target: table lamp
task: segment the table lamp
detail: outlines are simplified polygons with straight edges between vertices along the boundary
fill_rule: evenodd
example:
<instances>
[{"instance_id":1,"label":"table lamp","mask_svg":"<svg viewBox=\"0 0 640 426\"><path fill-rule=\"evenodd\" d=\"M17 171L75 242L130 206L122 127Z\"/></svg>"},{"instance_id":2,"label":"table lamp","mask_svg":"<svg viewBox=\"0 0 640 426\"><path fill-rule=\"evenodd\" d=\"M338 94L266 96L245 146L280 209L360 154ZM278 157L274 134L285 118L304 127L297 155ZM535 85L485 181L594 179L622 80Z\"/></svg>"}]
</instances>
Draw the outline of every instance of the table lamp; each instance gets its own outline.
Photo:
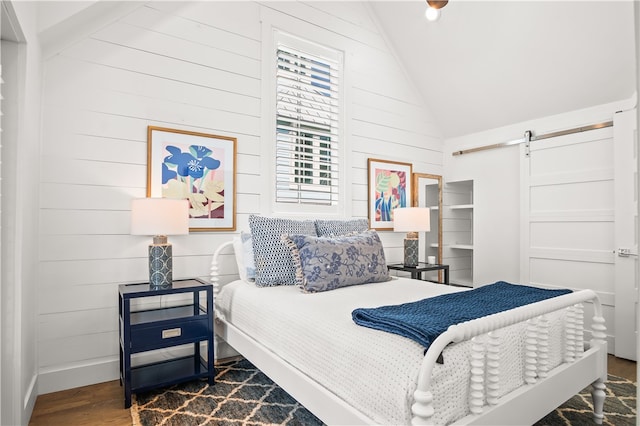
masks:
<instances>
[{"instance_id":1,"label":"table lamp","mask_svg":"<svg viewBox=\"0 0 640 426\"><path fill-rule=\"evenodd\" d=\"M418 232L425 232L430 231L430 212L429 208L415 207L409 207L407 208L396 208L392 211L393 215L394 231L399 232L407 232L407 236L404 240L404 265L410 267L414 267L418 265L419 249L418 236Z\"/></svg>"},{"instance_id":2,"label":"table lamp","mask_svg":"<svg viewBox=\"0 0 640 426\"><path fill-rule=\"evenodd\" d=\"M149 284L151 289L163 289L172 287L172 247L167 239L167 235L175 235L188 234L189 226L188 199L153 198L132 199L131 210L131 235L153 235L153 242L149 247Z\"/></svg>"}]
</instances>

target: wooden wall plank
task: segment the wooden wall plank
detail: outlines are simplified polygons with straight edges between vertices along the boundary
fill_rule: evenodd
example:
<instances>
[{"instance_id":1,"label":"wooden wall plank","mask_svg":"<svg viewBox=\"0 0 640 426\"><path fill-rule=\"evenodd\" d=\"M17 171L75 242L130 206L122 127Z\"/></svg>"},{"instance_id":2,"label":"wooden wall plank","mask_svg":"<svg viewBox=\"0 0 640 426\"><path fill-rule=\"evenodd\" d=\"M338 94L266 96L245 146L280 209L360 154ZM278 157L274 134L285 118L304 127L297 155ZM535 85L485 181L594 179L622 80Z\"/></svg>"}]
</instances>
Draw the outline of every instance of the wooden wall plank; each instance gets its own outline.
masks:
<instances>
[{"instance_id":1,"label":"wooden wall plank","mask_svg":"<svg viewBox=\"0 0 640 426\"><path fill-rule=\"evenodd\" d=\"M431 114L423 105L410 102L410 101L382 95L366 88L361 88L353 87L350 93L354 106L366 106L401 116L406 117L413 122L423 123L428 126L429 132L434 132L433 136L439 137L441 136Z\"/></svg>"},{"instance_id":2,"label":"wooden wall plank","mask_svg":"<svg viewBox=\"0 0 640 426\"><path fill-rule=\"evenodd\" d=\"M398 111L392 111L386 108L382 109L378 106L354 104L352 115L353 119L369 123L377 123L386 125L393 128L402 129L406 131L423 135L436 139L437 137L430 133L435 131L434 126L410 114L403 114Z\"/></svg>"},{"instance_id":3,"label":"wooden wall plank","mask_svg":"<svg viewBox=\"0 0 640 426\"><path fill-rule=\"evenodd\" d=\"M41 182L40 187L40 191L41 209L70 209L79 210L88 209L111 210L130 210L131 202L131 198L142 198L146 196L146 188L143 186L136 188L120 186L106 186L88 185L80 183L71 183Z\"/></svg>"},{"instance_id":4,"label":"wooden wall plank","mask_svg":"<svg viewBox=\"0 0 640 426\"><path fill-rule=\"evenodd\" d=\"M254 35L234 33L223 28L215 26L210 17L202 23L173 14L167 10L160 10L152 4L139 9L123 18L121 22L136 26L147 30L172 36L196 43L227 50L244 52L250 58L260 59L260 42ZM231 5L230 8L237 8L239 5ZM246 13L247 9L243 8L242 13ZM245 24L243 28L249 27Z\"/></svg>"},{"instance_id":5,"label":"wooden wall plank","mask_svg":"<svg viewBox=\"0 0 640 426\"><path fill-rule=\"evenodd\" d=\"M369 17L366 9L368 5L361 2L322 2L314 1L312 2L303 2L308 6L315 9L320 10L337 18L345 21L361 29L364 29L371 33L371 36L376 37L381 37L378 33L378 29L375 24Z\"/></svg>"},{"instance_id":6,"label":"wooden wall plank","mask_svg":"<svg viewBox=\"0 0 640 426\"><path fill-rule=\"evenodd\" d=\"M135 253L137 257L92 259L75 259L64 261L49 261L41 262L40 273L44 280L42 286L48 288L90 286L100 284L136 283L148 281L148 260L146 247L142 246L142 251ZM174 274L176 278L188 278L192 276L204 277L208 276L212 255L219 243L216 243L217 239L211 237L210 252L205 251L197 255L185 255L175 248L174 267ZM222 258L226 260L220 267L221 274L232 275L237 274L237 268L233 256L230 254ZM227 234L222 241L231 239ZM50 310L59 311L53 305ZM113 301L109 301L107 306L111 305Z\"/></svg>"},{"instance_id":7,"label":"wooden wall plank","mask_svg":"<svg viewBox=\"0 0 640 426\"><path fill-rule=\"evenodd\" d=\"M214 68L182 61L170 57L162 56L93 39L86 39L64 51L64 55L73 58L116 68L132 70L141 73L185 82L206 87L221 89L232 86L237 93L252 96L259 96L260 80L246 76Z\"/></svg>"},{"instance_id":8,"label":"wooden wall plank","mask_svg":"<svg viewBox=\"0 0 640 426\"><path fill-rule=\"evenodd\" d=\"M61 338L98 333L113 332L118 330L118 310L116 305L108 308L96 309L92 309L89 316L86 311L76 311L57 314L49 314L41 315L39 319L39 329L43 336L43 340L55 340Z\"/></svg>"},{"instance_id":9,"label":"wooden wall plank","mask_svg":"<svg viewBox=\"0 0 640 426\"><path fill-rule=\"evenodd\" d=\"M82 361L90 359L117 356L118 352L118 346L111 343L118 338L118 331L110 331L112 332L90 334L81 336L74 336L52 340L41 340L37 350L39 354L38 358L41 367L48 367L65 363Z\"/></svg>"},{"instance_id":10,"label":"wooden wall plank","mask_svg":"<svg viewBox=\"0 0 640 426\"><path fill-rule=\"evenodd\" d=\"M231 51L205 45L203 43L188 41L181 37L175 37L124 23L117 22L91 35L93 39L162 56L170 57L188 63L196 64L215 69L259 79L261 66L259 58L253 58Z\"/></svg>"},{"instance_id":11,"label":"wooden wall plank","mask_svg":"<svg viewBox=\"0 0 640 426\"><path fill-rule=\"evenodd\" d=\"M116 115L123 115L148 120L152 119L177 123L189 122L199 127L222 128L231 133L246 133L258 135L260 131L260 124L259 117L245 115L247 114L220 110L213 110L197 105L185 105L166 100L142 97L131 94L100 89L87 89L74 96L68 96L70 99L50 99L46 104L53 107L70 102L79 109Z\"/></svg>"},{"instance_id":12,"label":"wooden wall plank","mask_svg":"<svg viewBox=\"0 0 640 426\"><path fill-rule=\"evenodd\" d=\"M188 104L214 110L240 113L251 116L260 116L260 100L256 97L230 92L226 89L212 88L183 81L156 76L152 76L131 70L116 68L63 56L56 56L48 64L45 80L62 81L66 83L60 84L45 85L45 97L47 101L54 100L69 102L72 97L82 99L88 97L82 91L100 89L140 96L140 98L148 98L151 103L154 99L161 99L178 104ZM73 79L68 79L69 75L73 75Z\"/></svg>"},{"instance_id":13,"label":"wooden wall plank","mask_svg":"<svg viewBox=\"0 0 640 426\"><path fill-rule=\"evenodd\" d=\"M164 2L151 2L147 6L164 12L174 17L179 17L219 29L233 34L237 34L255 40L260 41L261 35L259 23L260 21L260 8L256 3L250 2L225 1L221 2L194 2L170 1Z\"/></svg>"}]
</instances>

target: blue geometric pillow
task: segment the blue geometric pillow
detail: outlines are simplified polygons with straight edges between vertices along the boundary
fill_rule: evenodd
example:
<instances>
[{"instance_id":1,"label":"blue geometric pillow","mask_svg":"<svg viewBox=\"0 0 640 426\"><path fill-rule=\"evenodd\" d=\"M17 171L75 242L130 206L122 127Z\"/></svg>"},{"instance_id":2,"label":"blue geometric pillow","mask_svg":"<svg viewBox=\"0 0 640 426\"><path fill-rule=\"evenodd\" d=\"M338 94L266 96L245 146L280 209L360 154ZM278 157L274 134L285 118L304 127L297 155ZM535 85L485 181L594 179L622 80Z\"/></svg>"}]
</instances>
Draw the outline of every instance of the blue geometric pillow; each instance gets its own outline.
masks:
<instances>
[{"instance_id":1,"label":"blue geometric pillow","mask_svg":"<svg viewBox=\"0 0 640 426\"><path fill-rule=\"evenodd\" d=\"M296 220L249 215L249 223L252 237L256 275L255 284L260 287L282 285L295 285L295 268L290 251L280 237L284 234L316 235L315 226L313 220Z\"/></svg>"},{"instance_id":2,"label":"blue geometric pillow","mask_svg":"<svg viewBox=\"0 0 640 426\"><path fill-rule=\"evenodd\" d=\"M369 223L368 219L357 219L335 220L325 220L319 219L315 221L316 230L317 236L338 236L367 231L369 228Z\"/></svg>"},{"instance_id":3,"label":"blue geometric pillow","mask_svg":"<svg viewBox=\"0 0 640 426\"><path fill-rule=\"evenodd\" d=\"M283 235L283 239L289 247L296 266L296 283L300 285L304 292L320 292L353 285L385 281L390 279L382 244L376 231L370 230L359 234L335 237L318 237L302 235Z\"/></svg>"}]
</instances>

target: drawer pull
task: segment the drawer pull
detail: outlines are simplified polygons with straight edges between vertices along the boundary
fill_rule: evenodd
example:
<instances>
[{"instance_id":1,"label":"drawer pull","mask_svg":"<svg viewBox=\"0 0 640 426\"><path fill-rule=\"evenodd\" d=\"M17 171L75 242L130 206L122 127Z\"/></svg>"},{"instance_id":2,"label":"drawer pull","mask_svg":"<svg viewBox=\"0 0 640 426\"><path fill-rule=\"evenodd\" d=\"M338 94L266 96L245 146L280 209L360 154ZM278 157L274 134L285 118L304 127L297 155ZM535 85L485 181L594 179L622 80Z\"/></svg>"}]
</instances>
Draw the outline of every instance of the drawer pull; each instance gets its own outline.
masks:
<instances>
[{"instance_id":1,"label":"drawer pull","mask_svg":"<svg viewBox=\"0 0 640 426\"><path fill-rule=\"evenodd\" d=\"M172 329L167 329L162 331L162 338L165 339L170 338L177 337L181 336L181 328L174 328Z\"/></svg>"}]
</instances>

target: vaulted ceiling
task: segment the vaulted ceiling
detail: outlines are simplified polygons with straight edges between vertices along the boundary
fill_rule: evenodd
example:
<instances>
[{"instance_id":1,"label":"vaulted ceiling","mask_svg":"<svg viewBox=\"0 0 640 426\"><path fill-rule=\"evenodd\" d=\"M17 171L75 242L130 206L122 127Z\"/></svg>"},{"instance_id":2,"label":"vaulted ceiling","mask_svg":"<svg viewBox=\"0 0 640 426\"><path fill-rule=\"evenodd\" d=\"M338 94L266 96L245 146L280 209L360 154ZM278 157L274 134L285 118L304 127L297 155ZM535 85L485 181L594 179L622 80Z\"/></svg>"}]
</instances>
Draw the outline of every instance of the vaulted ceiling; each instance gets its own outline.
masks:
<instances>
[{"instance_id":1,"label":"vaulted ceiling","mask_svg":"<svg viewBox=\"0 0 640 426\"><path fill-rule=\"evenodd\" d=\"M438 21L430 22L425 19L426 2L422 0L406 1L373 1L371 6L414 83L433 112L446 137L454 137L546 116L631 98L636 90L635 74L634 14L632 1L498 1L450 0Z\"/></svg>"},{"instance_id":2,"label":"vaulted ceiling","mask_svg":"<svg viewBox=\"0 0 640 426\"><path fill-rule=\"evenodd\" d=\"M549 0L519 1L449 0L438 22L428 22L424 16L426 0L372 0L368 3L416 88L432 111L444 137L450 138L547 116L631 98L636 90L634 24L633 0L604 1L582 0L553 1ZM50 43L63 43L75 33L92 30L100 20L106 21L137 6L135 1L114 2L106 1L53 2L43 1L41 5L42 44L45 51ZM55 25L63 20L65 25Z\"/></svg>"}]
</instances>

